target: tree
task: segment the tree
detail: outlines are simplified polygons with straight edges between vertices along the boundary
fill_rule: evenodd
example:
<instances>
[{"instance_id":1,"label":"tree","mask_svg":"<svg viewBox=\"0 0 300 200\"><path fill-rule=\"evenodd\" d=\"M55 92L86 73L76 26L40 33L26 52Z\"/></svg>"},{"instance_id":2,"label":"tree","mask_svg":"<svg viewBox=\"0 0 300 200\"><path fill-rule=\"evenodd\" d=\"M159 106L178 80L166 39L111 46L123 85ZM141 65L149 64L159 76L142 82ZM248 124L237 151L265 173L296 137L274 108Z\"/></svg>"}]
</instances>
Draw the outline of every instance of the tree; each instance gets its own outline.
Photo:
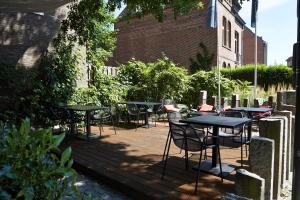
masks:
<instances>
[{"instance_id":1,"label":"tree","mask_svg":"<svg viewBox=\"0 0 300 200\"><path fill-rule=\"evenodd\" d=\"M71 4L67 19L62 22L61 31L58 35L58 41L65 41L78 42L80 45L85 46L86 52L86 59L87 63L91 66L91 73L90 82L92 86L96 80L94 80L98 77L97 73L101 72L105 62L112 53L115 46L116 34L112 27L114 21L114 17L112 12L108 8L106 3L102 0L83 0L81 1L75 1Z\"/></svg>"},{"instance_id":2,"label":"tree","mask_svg":"<svg viewBox=\"0 0 300 200\"><path fill-rule=\"evenodd\" d=\"M198 53L196 56L196 60L195 60L192 58L190 58L191 65L190 66L191 73L193 74L200 70L208 71L211 70L212 62L213 62L214 54L209 52L206 46L203 42L200 42L199 46L202 50L202 53Z\"/></svg>"},{"instance_id":3,"label":"tree","mask_svg":"<svg viewBox=\"0 0 300 200\"><path fill-rule=\"evenodd\" d=\"M126 4L128 12L128 14L132 14L133 12L136 16L140 17L145 15L150 14L154 15L159 21L162 21L164 17L163 10L167 7L172 8L174 11L174 17L179 16L177 15L187 14L191 9L196 8L203 8L204 2L203 4L203 0L154 0L156 1L150 0L108 0L108 8L112 11L113 11L117 8L121 8L122 4ZM236 2L241 3L244 1L250 1L248 0L233 0L234 4Z\"/></svg>"}]
</instances>

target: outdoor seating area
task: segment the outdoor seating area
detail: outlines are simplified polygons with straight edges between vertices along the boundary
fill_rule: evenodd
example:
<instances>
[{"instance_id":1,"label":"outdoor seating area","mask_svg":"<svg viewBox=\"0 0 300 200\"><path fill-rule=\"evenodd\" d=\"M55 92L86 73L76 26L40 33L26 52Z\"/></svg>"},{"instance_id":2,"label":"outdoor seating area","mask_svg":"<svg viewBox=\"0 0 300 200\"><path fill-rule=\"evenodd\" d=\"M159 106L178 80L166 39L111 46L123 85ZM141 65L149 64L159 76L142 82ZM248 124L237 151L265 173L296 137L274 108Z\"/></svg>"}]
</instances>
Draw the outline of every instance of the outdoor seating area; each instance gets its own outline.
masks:
<instances>
[{"instance_id":1,"label":"outdoor seating area","mask_svg":"<svg viewBox=\"0 0 300 200\"><path fill-rule=\"evenodd\" d=\"M292 152L292 113L288 111L279 111L273 107L274 102L266 106L272 97L263 105L240 107L238 96L233 94L230 106L222 104L226 109L219 110L216 105L207 105L204 99L199 100L204 104L198 106L198 109L180 109L174 101L148 102L135 101L119 102L112 106L106 107L108 112L100 112L104 108L100 106L68 106L63 108L72 111L86 111L85 125L76 134L71 132L63 146L71 146L73 150L73 158L76 164L75 168L99 180L103 180L108 184L135 198L160 199L218 199L232 193L256 199L257 195L279 197L286 184L290 179ZM268 163L264 162L265 157L256 155L260 148L266 148L266 145L259 145L260 140L265 140L265 138L279 142L281 149L274 146L267 150L269 155L273 155L278 167L272 161ZM250 179L257 176L265 178L267 184L263 186L250 186ZM86 130L88 136L92 132L99 137L77 137ZM100 123L90 124L90 116L95 120L95 112ZM264 173L266 171L274 173L274 178ZM242 180L243 188L238 184ZM77 127L73 122L70 126ZM200 108L210 108L205 111ZM248 173L255 175L249 177ZM206 92L201 90L201 94ZM275 157L280 155L280 159ZM247 187L251 187L251 192ZM279 139L277 134L281 135ZM283 153L283 157L279 152Z\"/></svg>"},{"instance_id":2,"label":"outdoor seating area","mask_svg":"<svg viewBox=\"0 0 300 200\"><path fill-rule=\"evenodd\" d=\"M71 199L162 200L300 200L300 108L300 76L299 69L300 35L299 23L300 1L285 0L273 1L247 0L137 0L25 0L3 0L0 7L0 173L0 199L65 200ZM298 9L297 24L295 9L296 5Z\"/></svg>"}]
</instances>

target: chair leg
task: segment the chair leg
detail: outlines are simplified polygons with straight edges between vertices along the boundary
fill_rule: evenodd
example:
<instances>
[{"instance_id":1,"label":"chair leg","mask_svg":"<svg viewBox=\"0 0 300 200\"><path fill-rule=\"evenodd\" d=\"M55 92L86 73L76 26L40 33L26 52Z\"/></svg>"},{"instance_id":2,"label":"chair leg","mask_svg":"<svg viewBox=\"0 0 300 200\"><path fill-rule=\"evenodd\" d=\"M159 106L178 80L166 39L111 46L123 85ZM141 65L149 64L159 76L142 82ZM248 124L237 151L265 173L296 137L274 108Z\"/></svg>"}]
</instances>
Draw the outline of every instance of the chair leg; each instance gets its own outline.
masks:
<instances>
[{"instance_id":1,"label":"chair leg","mask_svg":"<svg viewBox=\"0 0 300 200\"><path fill-rule=\"evenodd\" d=\"M220 175L222 183L223 183L223 173L222 168L221 157L219 145L218 143L217 147L218 151L219 163L220 171Z\"/></svg>"},{"instance_id":2,"label":"chair leg","mask_svg":"<svg viewBox=\"0 0 300 200\"><path fill-rule=\"evenodd\" d=\"M111 122L116 136L116 131L115 124L112 116L111 118Z\"/></svg>"},{"instance_id":3,"label":"chair leg","mask_svg":"<svg viewBox=\"0 0 300 200\"><path fill-rule=\"evenodd\" d=\"M98 126L100 133L100 137L102 135L102 131L101 126L99 121Z\"/></svg>"},{"instance_id":4,"label":"chair leg","mask_svg":"<svg viewBox=\"0 0 300 200\"><path fill-rule=\"evenodd\" d=\"M201 148L200 155L200 156L198 164L197 173L196 178L196 182L195 187L194 194L197 194L197 191L199 179L200 173L200 169L202 158L202 150Z\"/></svg>"},{"instance_id":5,"label":"chair leg","mask_svg":"<svg viewBox=\"0 0 300 200\"><path fill-rule=\"evenodd\" d=\"M167 149L167 152L164 163L163 170L162 174L161 179L164 179L165 172L167 164L167 159L168 161L169 152L171 143L171 139L170 137Z\"/></svg>"},{"instance_id":6,"label":"chair leg","mask_svg":"<svg viewBox=\"0 0 300 200\"><path fill-rule=\"evenodd\" d=\"M185 169L188 170L189 168L189 163L188 152L189 151L185 150Z\"/></svg>"},{"instance_id":7,"label":"chair leg","mask_svg":"<svg viewBox=\"0 0 300 200\"><path fill-rule=\"evenodd\" d=\"M168 143L171 138L170 137L170 130L168 133L166 142L163 155L162 161L166 160L165 159L166 152Z\"/></svg>"},{"instance_id":8,"label":"chair leg","mask_svg":"<svg viewBox=\"0 0 300 200\"><path fill-rule=\"evenodd\" d=\"M243 167L243 136L241 133L241 140L240 138L241 146L241 167Z\"/></svg>"}]
</instances>

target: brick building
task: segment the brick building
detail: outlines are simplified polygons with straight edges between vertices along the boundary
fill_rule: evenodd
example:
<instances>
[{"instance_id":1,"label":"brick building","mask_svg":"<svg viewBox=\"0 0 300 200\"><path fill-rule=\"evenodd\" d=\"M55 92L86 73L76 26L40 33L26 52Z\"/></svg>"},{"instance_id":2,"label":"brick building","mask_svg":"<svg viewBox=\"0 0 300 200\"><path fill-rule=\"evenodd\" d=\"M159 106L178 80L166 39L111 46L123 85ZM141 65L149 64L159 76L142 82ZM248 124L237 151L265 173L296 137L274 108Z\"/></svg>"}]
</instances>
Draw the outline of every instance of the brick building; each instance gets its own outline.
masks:
<instances>
[{"instance_id":1,"label":"brick building","mask_svg":"<svg viewBox=\"0 0 300 200\"><path fill-rule=\"evenodd\" d=\"M245 26L244 30L243 39L243 63L246 64L254 64L254 58L255 44L255 35L249 28ZM263 37L257 37L257 62L261 64L267 64L267 42L266 42L261 38Z\"/></svg>"},{"instance_id":2,"label":"brick building","mask_svg":"<svg viewBox=\"0 0 300 200\"><path fill-rule=\"evenodd\" d=\"M165 20L160 24L153 16L148 15L140 19L136 18L129 20L131 21L122 20L122 16L126 13L126 9L121 13L120 21L115 24L115 28L118 30L117 39L117 43L113 58L107 64L115 67L118 63L125 63L132 58L146 62L151 62L161 57L163 53L174 61L180 65L187 67L190 65L190 58L195 58L196 54L200 52L199 43L202 42L208 48L209 52L214 54L213 67L218 65L224 67L237 66L249 63L248 60L251 60L250 52L255 52L250 49L250 41L252 35L247 33L249 43L244 47L244 29L251 31L245 27L245 23L238 13L241 7L239 4L234 3L230 0L217 0L217 7L218 12L217 19L217 29L206 28L207 8L209 0L205 0L205 8L200 10L196 9L192 10L188 15L180 16L175 20L171 9L165 9ZM245 63L243 57L244 52L248 55ZM258 50L259 53L266 51ZM254 46L254 42L251 44Z\"/></svg>"},{"instance_id":3,"label":"brick building","mask_svg":"<svg viewBox=\"0 0 300 200\"><path fill-rule=\"evenodd\" d=\"M19 0L12 2L8 0L4 0L1 5L0 10L0 64L7 64L11 65L20 64L26 67L32 67L38 65L42 52L46 51L49 45L59 28L61 20L66 19L67 8L66 3L71 0L54 0L50 2L45 0L36 1L30 0L23 2Z\"/></svg>"}]
</instances>

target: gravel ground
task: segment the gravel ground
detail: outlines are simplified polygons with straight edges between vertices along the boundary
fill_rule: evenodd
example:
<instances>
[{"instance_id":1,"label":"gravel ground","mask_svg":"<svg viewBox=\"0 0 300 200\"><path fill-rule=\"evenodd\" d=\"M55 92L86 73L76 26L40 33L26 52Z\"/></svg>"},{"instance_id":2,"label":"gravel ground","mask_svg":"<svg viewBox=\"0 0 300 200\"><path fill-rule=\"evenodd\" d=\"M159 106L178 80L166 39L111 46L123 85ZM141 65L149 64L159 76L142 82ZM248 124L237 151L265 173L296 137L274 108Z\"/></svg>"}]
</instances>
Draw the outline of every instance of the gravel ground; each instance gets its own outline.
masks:
<instances>
[{"instance_id":1,"label":"gravel ground","mask_svg":"<svg viewBox=\"0 0 300 200\"><path fill-rule=\"evenodd\" d=\"M80 192L85 195L88 196L90 195L91 196L93 200L131 200L131 199L123 194L108 187L103 184L89 178L81 174L78 174L78 176L77 180L75 184ZM66 197L61 200L70 200L71 198ZM71 199L74 200L74 198Z\"/></svg>"}]
</instances>

